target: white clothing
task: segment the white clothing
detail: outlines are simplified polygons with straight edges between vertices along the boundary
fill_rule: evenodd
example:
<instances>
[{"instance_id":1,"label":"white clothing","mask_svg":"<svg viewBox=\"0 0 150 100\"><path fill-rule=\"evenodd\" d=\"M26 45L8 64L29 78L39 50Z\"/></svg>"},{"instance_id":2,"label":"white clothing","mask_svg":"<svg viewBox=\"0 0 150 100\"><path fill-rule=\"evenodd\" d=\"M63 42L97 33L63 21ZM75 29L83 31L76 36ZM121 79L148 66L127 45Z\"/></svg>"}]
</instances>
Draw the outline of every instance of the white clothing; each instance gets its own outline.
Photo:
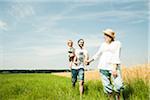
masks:
<instances>
[{"instance_id":1,"label":"white clothing","mask_svg":"<svg viewBox=\"0 0 150 100\"><path fill-rule=\"evenodd\" d=\"M114 41L109 44L105 42L104 41L98 51L92 58L95 60L99 57L100 57L98 67L99 69L108 70L112 70L113 68L113 66L111 65L115 64L119 64L121 63L120 58L121 47L121 43L118 41Z\"/></svg>"}]
</instances>

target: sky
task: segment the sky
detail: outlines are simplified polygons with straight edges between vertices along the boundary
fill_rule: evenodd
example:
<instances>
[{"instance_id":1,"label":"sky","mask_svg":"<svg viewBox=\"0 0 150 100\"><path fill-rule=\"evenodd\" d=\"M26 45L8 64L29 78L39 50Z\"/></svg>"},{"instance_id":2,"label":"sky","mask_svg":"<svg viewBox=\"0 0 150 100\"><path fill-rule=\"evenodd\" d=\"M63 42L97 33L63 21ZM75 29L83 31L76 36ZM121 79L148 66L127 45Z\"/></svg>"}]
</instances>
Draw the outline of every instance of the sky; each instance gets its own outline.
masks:
<instances>
[{"instance_id":1,"label":"sky","mask_svg":"<svg viewBox=\"0 0 150 100\"><path fill-rule=\"evenodd\" d=\"M150 14L149 8L150 2L147 0L81 0L19 0L0 0L0 69L68 69L68 64L67 47L66 43L69 39L73 40L75 48L78 48L77 41L82 37L85 41L85 47L88 51L91 58L94 55L104 40L102 31L107 28L113 29L116 33L116 40L118 40L122 43L122 47L121 56L122 65L129 66L140 64L150 63L150 57L150 40L147 38L150 38L149 23L149 12ZM86 68L97 68L98 60Z\"/></svg>"}]
</instances>

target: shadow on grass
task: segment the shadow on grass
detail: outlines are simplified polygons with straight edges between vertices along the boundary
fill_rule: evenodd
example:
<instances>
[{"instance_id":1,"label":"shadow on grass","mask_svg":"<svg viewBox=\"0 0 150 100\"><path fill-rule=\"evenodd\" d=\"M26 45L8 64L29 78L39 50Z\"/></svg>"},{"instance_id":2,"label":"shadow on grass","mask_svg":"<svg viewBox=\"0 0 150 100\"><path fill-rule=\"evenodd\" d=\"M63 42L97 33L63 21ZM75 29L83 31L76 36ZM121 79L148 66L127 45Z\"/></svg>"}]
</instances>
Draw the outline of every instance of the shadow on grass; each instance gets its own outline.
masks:
<instances>
[{"instance_id":1,"label":"shadow on grass","mask_svg":"<svg viewBox=\"0 0 150 100\"><path fill-rule=\"evenodd\" d=\"M149 98L149 85L147 83L143 83L145 82L141 79L137 79L127 84L126 82L125 88L122 93L124 100L136 99L137 100L148 100Z\"/></svg>"},{"instance_id":2,"label":"shadow on grass","mask_svg":"<svg viewBox=\"0 0 150 100\"><path fill-rule=\"evenodd\" d=\"M122 92L122 96L123 100L130 100L130 96L132 95L134 90L132 86L130 84L126 84L124 90Z\"/></svg>"},{"instance_id":3,"label":"shadow on grass","mask_svg":"<svg viewBox=\"0 0 150 100\"><path fill-rule=\"evenodd\" d=\"M87 95L89 91L89 88L87 84L85 84L84 87L84 94Z\"/></svg>"}]
</instances>

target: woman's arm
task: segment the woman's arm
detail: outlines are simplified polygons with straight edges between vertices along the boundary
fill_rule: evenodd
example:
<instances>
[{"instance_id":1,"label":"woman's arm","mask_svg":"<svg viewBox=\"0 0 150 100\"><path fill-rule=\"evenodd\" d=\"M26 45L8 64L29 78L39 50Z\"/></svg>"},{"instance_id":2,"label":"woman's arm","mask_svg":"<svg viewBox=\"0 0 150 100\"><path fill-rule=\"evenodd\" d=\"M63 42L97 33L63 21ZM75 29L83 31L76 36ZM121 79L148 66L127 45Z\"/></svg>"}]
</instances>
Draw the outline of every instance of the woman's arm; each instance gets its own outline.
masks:
<instances>
[{"instance_id":1,"label":"woman's arm","mask_svg":"<svg viewBox=\"0 0 150 100\"><path fill-rule=\"evenodd\" d=\"M120 60L121 48L121 44L122 43L118 42L113 46L115 46L114 49L113 55L111 61L113 67L112 71L112 75L115 77L117 77L117 68L118 64L122 63L121 62Z\"/></svg>"},{"instance_id":2,"label":"woman's arm","mask_svg":"<svg viewBox=\"0 0 150 100\"><path fill-rule=\"evenodd\" d=\"M89 64L98 58L99 58L99 57L102 52L102 46L101 46L96 53L91 59L86 62L89 63Z\"/></svg>"}]
</instances>

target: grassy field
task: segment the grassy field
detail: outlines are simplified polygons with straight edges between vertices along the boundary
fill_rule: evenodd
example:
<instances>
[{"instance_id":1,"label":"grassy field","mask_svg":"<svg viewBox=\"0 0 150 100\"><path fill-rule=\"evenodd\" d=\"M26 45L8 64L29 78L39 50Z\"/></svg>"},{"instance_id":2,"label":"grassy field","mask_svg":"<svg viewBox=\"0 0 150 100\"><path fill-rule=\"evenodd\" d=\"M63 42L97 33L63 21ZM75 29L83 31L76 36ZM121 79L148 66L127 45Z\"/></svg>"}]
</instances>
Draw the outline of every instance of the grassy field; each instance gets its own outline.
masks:
<instances>
[{"instance_id":1,"label":"grassy field","mask_svg":"<svg viewBox=\"0 0 150 100\"><path fill-rule=\"evenodd\" d=\"M78 85L74 90L71 86L70 78L60 77L61 76L56 76L49 74L1 74L0 77L0 100L7 100L11 99L18 100L47 100L45 99L52 100L79 100L80 98L78 89ZM86 100L91 100L101 98L105 99L106 98L102 92L102 88L101 82L95 81L96 82L92 82L88 81L90 82L85 83L85 95L82 97Z\"/></svg>"},{"instance_id":2,"label":"grassy field","mask_svg":"<svg viewBox=\"0 0 150 100\"><path fill-rule=\"evenodd\" d=\"M78 83L76 87L77 88L72 89L71 82L70 78L48 74L0 74L0 100L80 100L80 97L78 89ZM147 67L142 67L145 69L139 69L141 68L140 66L139 68L133 71L130 69L126 69L122 70L127 72L123 72L124 74L125 85L125 89L123 92L122 96L124 95L125 100L149 100L149 93L150 95L149 86L149 80L148 75L145 75L148 70ZM85 92L82 98L82 100L107 100L107 97L103 92L102 84L100 80L90 80L85 82ZM144 74L140 74L141 71ZM135 74L132 76L133 72ZM137 76L137 72L139 72L138 74ZM142 70L146 69L145 70L145 71Z\"/></svg>"}]
</instances>

